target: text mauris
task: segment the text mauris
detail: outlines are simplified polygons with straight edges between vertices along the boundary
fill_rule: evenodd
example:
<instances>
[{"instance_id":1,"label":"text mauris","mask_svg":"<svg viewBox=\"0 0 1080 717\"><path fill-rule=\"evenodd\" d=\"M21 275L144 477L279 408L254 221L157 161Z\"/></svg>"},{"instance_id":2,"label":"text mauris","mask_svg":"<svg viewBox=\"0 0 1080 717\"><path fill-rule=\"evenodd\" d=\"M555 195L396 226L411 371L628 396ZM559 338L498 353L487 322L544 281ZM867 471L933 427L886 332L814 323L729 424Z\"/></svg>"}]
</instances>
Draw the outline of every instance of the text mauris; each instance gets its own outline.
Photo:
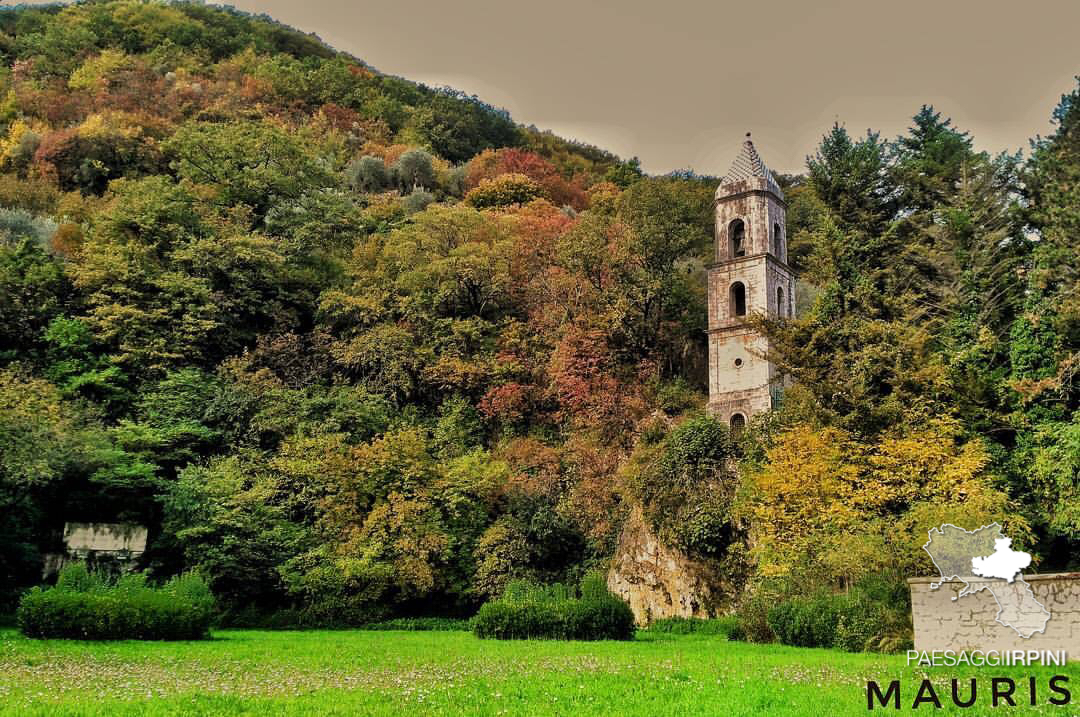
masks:
<instances>
[{"instance_id":1,"label":"text mauris","mask_svg":"<svg viewBox=\"0 0 1080 717\"><path fill-rule=\"evenodd\" d=\"M977 703L991 707L1047 704L1057 706L1069 705L1071 698L1067 676L1058 675L1049 678L1044 685L1035 677L1018 680L1006 677L994 677L989 679L989 690L985 686L986 679L971 678L967 680L952 678L948 687L935 688L930 679L923 679L910 701L903 704L913 709L923 706L941 708L950 702L960 708L972 707ZM867 683L867 708L872 711L875 707L898 709L902 708L901 680L893 680L884 688L873 680Z\"/></svg>"},{"instance_id":2,"label":"text mauris","mask_svg":"<svg viewBox=\"0 0 1080 717\"><path fill-rule=\"evenodd\" d=\"M935 687L931 679L922 679L914 694L902 695L902 680L893 680L884 687L876 681L869 681L866 688L867 708L872 711L875 707L899 709L909 706L913 709L923 706L941 708L949 703L961 708L971 707L978 703L992 707L1047 704L1057 706L1069 705L1071 698L1067 676L1056 675L1043 681L1033 676L1018 680L1006 677L951 679L948 684ZM957 653L951 650L927 652L910 650L907 656L909 665L928 667L968 665L980 666L1023 665L1039 664L1061 666L1068 661L1064 651L978 651Z\"/></svg>"}]
</instances>

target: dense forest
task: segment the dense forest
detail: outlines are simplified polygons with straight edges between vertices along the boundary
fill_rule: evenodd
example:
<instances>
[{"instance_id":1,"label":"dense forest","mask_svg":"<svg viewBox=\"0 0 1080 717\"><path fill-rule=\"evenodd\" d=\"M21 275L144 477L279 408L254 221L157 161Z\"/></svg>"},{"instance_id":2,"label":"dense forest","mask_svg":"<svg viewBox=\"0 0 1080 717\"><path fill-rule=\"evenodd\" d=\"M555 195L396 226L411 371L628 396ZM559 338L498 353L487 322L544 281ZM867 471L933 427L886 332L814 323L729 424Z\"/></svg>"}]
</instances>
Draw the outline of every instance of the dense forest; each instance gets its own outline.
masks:
<instances>
[{"instance_id":1,"label":"dense forest","mask_svg":"<svg viewBox=\"0 0 1080 717\"><path fill-rule=\"evenodd\" d=\"M926 529L936 524L1002 522L1015 543L1037 554L1039 570L1076 567L1080 533L1080 86L1053 109L1054 131L1024 153L989 155L931 106L917 110L908 133L893 139L828 126L803 175L779 177L788 200L789 257L800 281L797 319L758 321L776 346L773 358L794 380L781 407L736 436L705 415L705 266L712 260L712 180L686 172L649 178L631 161L518 124L475 98L391 77L274 21L201 4L112 1L0 11L0 584L9 598L42 579L42 554L58 551L64 522L128 522L149 525L152 540L141 566L157 579L198 569L235 622L286 612L298 621L349 623L420 613L468 614L513 579L570 580L608 564L623 522L636 505L664 541L716 566L732 584L729 607L756 596L846 587L864 579L927 572Z\"/></svg>"}]
</instances>

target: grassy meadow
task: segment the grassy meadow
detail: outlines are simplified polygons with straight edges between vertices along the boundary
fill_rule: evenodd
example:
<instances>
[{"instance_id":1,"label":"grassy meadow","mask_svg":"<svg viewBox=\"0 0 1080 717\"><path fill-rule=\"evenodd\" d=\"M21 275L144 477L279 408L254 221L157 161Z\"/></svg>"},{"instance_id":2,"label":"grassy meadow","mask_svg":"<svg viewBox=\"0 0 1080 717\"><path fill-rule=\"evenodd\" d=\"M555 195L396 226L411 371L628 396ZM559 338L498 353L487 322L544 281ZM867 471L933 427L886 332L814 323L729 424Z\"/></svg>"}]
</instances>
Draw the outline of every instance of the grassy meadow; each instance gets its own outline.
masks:
<instances>
[{"instance_id":1,"label":"grassy meadow","mask_svg":"<svg viewBox=\"0 0 1080 717\"><path fill-rule=\"evenodd\" d=\"M120 642L34 641L8 629L0 632L0 715L432 715L752 715L759 714L822 715L866 713L865 680L903 679L903 712L908 712L919 681L927 671L942 688L938 693L947 700L949 677L979 675L981 695L975 709L936 709L926 704L919 710L948 714L1001 714L1010 708L989 709L989 677L1038 675L1042 691L1051 672L1041 668L1005 668L977 671L908 669L903 657L729 642L722 637L639 634L634 642L487 641L465 632L273 631L218 630L212 640L197 642ZM1072 707L1025 707L1026 691L1014 711L1072 715Z\"/></svg>"}]
</instances>

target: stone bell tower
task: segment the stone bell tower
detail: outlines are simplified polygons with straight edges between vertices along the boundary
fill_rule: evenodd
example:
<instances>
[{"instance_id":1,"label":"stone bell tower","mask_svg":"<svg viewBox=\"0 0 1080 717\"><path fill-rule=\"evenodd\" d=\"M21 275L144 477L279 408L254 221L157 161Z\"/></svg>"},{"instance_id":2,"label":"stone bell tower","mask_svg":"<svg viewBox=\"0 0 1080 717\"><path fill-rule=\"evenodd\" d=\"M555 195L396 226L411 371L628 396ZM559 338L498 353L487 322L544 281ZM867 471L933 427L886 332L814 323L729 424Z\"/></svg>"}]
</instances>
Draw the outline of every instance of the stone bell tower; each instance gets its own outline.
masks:
<instances>
[{"instance_id":1,"label":"stone bell tower","mask_svg":"<svg viewBox=\"0 0 1080 717\"><path fill-rule=\"evenodd\" d=\"M787 263L786 206L782 190L760 157L748 133L739 154L715 193L715 260L708 268L709 413L739 431L753 415L772 409L779 401L783 387L783 378L769 359L768 340L747 322L750 316L793 317L795 276Z\"/></svg>"}]
</instances>

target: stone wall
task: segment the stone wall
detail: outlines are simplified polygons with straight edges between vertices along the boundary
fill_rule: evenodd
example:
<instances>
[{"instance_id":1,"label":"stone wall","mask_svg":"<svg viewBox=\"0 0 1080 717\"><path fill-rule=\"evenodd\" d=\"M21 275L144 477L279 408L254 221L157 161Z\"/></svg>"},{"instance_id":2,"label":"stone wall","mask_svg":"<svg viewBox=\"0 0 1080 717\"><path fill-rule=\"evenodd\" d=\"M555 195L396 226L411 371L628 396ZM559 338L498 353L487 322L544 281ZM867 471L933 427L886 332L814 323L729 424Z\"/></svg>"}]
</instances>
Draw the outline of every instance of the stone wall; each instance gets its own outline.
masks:
<instances>
[{"instance_id":1,"label":"stone wall","mask_svg":"<svg viewBox=\"0 0 1080 717\"><path fill-rule=\"evenodd\" d=\"M64 542L71 553L100 552L126 552L139 555L145 551L148 533L147 528L140 525L105 523L66 523L64 534Z\"/></svg>"},{"instance_id":2,"label":"stone wall","mask_svg":"<svg viewBox=\"0 0 1080 717\"><path fill-rule=\"evenodd\" d=\"M621 533L612 567L609 571L607 583L610 590L628 602L639 625L644 625L653 620L670 617L711 617L719 597L715 577L707 566L689 558L677 550L664 546L650 530L640 508L634 508Z\"/></svg>"},{"instance_id":3,"label":"stone wall","mask_svg":"<svg viewBox=\"0 0 1080 717\"><path fill-rule=\"evenodd\" d=\"M912 600L915 646L917 650L982 650L1025 649L1066 650L1071 660L1080 659L1080 573L1024 575L1035 597L1051 614L1043 633L1035 633L1029 638L1021 638L1015 630L996 621L999 611L998 603L989 590L981 590L954 600L964 585L958 581L947 581L935 590L930 589L935 578L912 578L908 580ZM980 584L970 580L973 588L978 588Z\"/></svg>"},{"instance_id":4,"label":"stone wall","mask_svg":"<svg viewBox=\"0 0 1080 717\"><path fill-rule=\"evenodd\" d=\"M145 551L149 532L145 526L130 524L104 523L66 523L63 536L65 551L60 553L49 553L44 555L42 577L47 579L61 570L65 565L74 561L85 561L96 569L117 570L131 570Z\"/></svg>"}]
</instances>

